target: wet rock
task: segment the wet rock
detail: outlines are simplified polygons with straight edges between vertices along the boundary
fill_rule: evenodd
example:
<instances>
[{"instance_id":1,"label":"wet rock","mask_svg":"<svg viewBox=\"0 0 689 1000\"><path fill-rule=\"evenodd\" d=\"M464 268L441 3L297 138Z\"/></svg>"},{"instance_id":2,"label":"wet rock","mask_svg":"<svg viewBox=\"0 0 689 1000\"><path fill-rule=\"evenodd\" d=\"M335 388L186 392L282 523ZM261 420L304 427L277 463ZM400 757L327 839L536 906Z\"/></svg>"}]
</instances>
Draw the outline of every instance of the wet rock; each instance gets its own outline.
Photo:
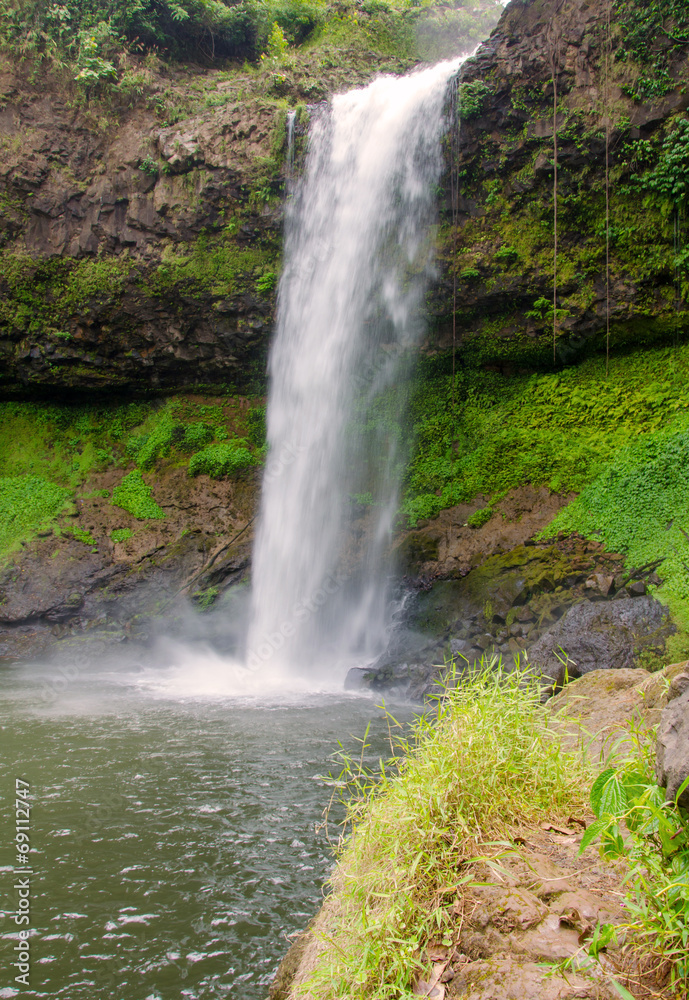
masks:
<instances>
[{"instance_id":1,"label":"wet rock","mask_svg":"<svg viewBox=\"0 0 689 1000\"><path fill-rule=\"evenodd\" d=\"M573 606L556 625L548 629L529 650L529 661L559 685L564 681L565 669L570 677L577 677L597 669L634 668L641 653L646 650L661 651L669 634L675 631L666 608L651 598L646 596L598 603L583 602Z\"/></svg>"},{"instance_id":2,"label":"wet rock","mask_svg":"<svg viewBox=\"0 0 689 1000\"><path fill-rule=\"evenodd\" d=\"M657 739L656 776L659 786L666 788L666 801L674 801L680 788L689 775L689 674L681 674L673 680L674 690L680 692L662 712ZM685 788L678 800L685 809L689 809L689 788Z\"/></svg>"}]
</instances>

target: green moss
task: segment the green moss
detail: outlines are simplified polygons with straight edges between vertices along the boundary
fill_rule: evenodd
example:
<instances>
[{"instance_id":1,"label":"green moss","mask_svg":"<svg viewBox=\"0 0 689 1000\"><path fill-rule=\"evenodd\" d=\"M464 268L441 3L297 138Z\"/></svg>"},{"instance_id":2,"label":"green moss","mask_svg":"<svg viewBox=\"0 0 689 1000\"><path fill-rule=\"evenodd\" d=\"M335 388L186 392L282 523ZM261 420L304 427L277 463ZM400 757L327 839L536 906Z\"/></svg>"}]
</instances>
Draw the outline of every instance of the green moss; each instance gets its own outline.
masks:
<instances>
[{"instance_id":1,"label":"green moss","mask_svg":"<svg viewBox=\"0 0 689 1000\"><path fill-rule=\"evenodd\" d=\"M612 456L609 463L575 501L559 514L545 534L549 536L558 531L576 532L603 540L608 548L626 553L630 566L641 566L663 558L660 574L664 579L660 594L673 610L685 629L689 629L689 580L686 567L689 562L689 414L681 414L657 431L632 442Z\"/></svg>"},{"instance_id":2,"label":"green moss","mask_svg":"<svg viewBox=\"0 0 689 1000\"><path fill-rule=\"evenodd\" d=\"M615 452L634 438L659 431L675 414L689 409L689 346L654 349L612 356L608 378L603 357L595 357L562 372L508 377L492 372L460 368L455 375L454 411L452 405L451 357L431 359L421 364L412 401L414 452L408 469L403 510L411 524L458 502L467 502L482 493L497 496L528 481L564 493L582 489L595 478Z\"/></svg>"},{"instance_id":3,"label":"green moss","mask_svg":"<svg viewBox=\"0 0 689 1000\"><path fill-rule=\"evenodd\" d=\"M150 405L140 403L108 406L58 406L51 403L0 403L0 475L10 476L25 475L38 475L64 486L75 487L82 483L89 473L111 465L120 451L122 438L151 412Z\"/></svg>"},{"instance_id":4,"label":"green moss","mask_svg":"<svg viewBox=\"0 0 689 1000\"><path fill-rule=\"evenodd\" d=\"M73 315L86 315L95 304L115 303L121 296L134 263L128 254L80 258L58 257L34 259L27 254L4 250L0 253L0 270L3 294L0 300L0 327L14 334L33 334L44 340L46 336L64 340L71 335L62 327Z\"/></svg>"},{"instance_id":5,"label":"green moss","mask_svg":"<svg viewBox=\"0 0 689 1000\"><path fill-rule=\"evenodd\" d=\"M62 511L71 494L69 490L50 482L40 476L22 475L0 477L0 552L6 552L22 541L28 540L36 531L47 527Z\"/></svg>"},{"instance_id":6,"label":"green moss","mask_svg":"<svg viewBox=\"0 0 689 1000\"><path fill-rule=\"evenodd\" d=\"M255 460L248 448L246 440L237 438L230 441L209 446L198 452L191 457L189 464L189 475L194 476L205 473L213 478L220 478L232 475L254 464Z\"/></svg>"},{"instance_id":7,"label":"green moss","mask_svg":"<svg viewBox=\"0 0 689 1000\"><path fill-rule=\"evenodd\" d=\"M146 484L139 469L135 469L123 478L120 484L113 491L113 505L122 508L138 519L155 519L164 518L165 514L153 499L151 487Z\"/></svg>"},{"instance_id":8,"label":"green moss","mask_svg":"<svg viewBox=\"0 0 689 1000\"><path fill-rule=\"evenodd\" d=\"M224 233L214 236L203 234L194 241L179 247L169 247L164 251L160 265L143 287L149 294L167 295L173 287L186 286L189 294L198 295L209 293L216 296L227 296L255 286L255 282L265 277L265 269L275 264L278 252L272 245L240 247L231 234Z\"/></svg>"}]
</instances>

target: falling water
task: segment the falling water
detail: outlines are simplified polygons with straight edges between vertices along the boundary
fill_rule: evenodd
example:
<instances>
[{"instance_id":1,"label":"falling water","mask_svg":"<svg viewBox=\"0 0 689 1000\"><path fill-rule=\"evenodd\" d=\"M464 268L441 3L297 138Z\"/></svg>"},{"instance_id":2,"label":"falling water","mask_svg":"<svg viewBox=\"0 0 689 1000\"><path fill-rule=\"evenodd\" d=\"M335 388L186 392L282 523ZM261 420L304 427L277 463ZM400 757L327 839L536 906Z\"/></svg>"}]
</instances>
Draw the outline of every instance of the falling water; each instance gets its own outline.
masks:
<instances>
[{"instance_id":1,"label":"falling water","mask_svg":"<svg viewBox=\"0 0 689 1000\"><path fill-rule=\"evenodd\" d=\"M364 663L382 650L388 593L386 561L404 458L398 433L406 366L423 330L424 293L433 270L433 235L448 84L462 61L457 59L402 78L381 77L366 88L334 97L331 106L312 119L307 163L286 208L286 267L279 287L277 332L269 364L270 388L267 418L270 453L264 477L259 529L253 556L253 590L247 664L257 670L264 664L301 675Z\"/></svg>"},{"instance_id":2,"label":"falling water","mask_svg":"<svg viewBox=\"0 0 689 1000\"><path fill-rule=\"evenodd\" d=\"M295 156L295 135L296 113L293 109L287 113L285 126L286 130L286 174L289 182L294 175Z\"/></svg>"}]
</instances>

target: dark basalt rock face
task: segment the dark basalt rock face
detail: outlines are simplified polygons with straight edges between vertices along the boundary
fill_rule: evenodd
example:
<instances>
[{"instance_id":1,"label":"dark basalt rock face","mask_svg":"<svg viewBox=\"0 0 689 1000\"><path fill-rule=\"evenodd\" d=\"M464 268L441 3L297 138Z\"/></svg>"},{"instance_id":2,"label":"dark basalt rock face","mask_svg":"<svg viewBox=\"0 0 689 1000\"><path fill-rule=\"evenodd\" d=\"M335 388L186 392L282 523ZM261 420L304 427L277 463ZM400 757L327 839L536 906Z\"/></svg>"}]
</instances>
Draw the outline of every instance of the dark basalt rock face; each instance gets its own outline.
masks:
<instances>
[{"instance_id":1,"label":"dark basalt rock face","mask_svg":"<svg viewBox=\"0 0 689 1000\"><path fill-rule=\"evenodd\" d=\"M666 799L673 802L680 788L689 776L689 672L682 672L673 679L668 693L669 703L662 713L658 730L657 745L656 776L659 786L666 788ZM689 809L689 788L685 788L678 800L685 809Z\"/></svg>"},{"instance_id":2,"label":"dark basalt rock face","mask_svg":"<svg viewBox=\"0 0 689 1000\"><path fill-rule=\"evenodd\" d=\"M668 117L689 107L685 86L689 47L661 38L649 39L649 47L659 55L665 52L674 89L645 103L627 96L639 70L632 60L615 58L624 40L624 26L616 23L607 90L604 77L605 4L568 0L558 8L559 44L554 48L554 0L512 0L495 31L460 72L458 92L461 122L445 184L444 221L448 223L439 248L442 277L432 296L431 310L435 318L433 346L446 348L456 341L459 356L472 357L504 372L573 363L589 350L604 347L607 306L605 269L605 129L609 114L611 168L617 172L611 188L611 218L619 233L611 245L610 312L613 345L671 338L675 320L672 305L672 227L665 223L659 205L645 204L640 216L639 191L624 191L631 168L625 148L636 140L651 138ZM554 52L558 93L558 199L559 231L558 332L553 363L553 92L551 56ZM662 247L665 258L651 267L639 267ZM633 236L626 240L618 227L633 220ZM459 192L452 206L452 173ZM453 260L457 276L456 289L452 277Z\"/></svg>"},{"instance_id":3,"label":"dark basalt rock face","mask_svg":"<svg viewBox=\"0 0 689 1000\"><path fill-rule=\"evenodd\" d=\"M56 82L29 83L20 70L0 64L0 127L1 267L0 284L0 390L5 397L112 392L159 392L220 383L242 390L260 385L274 316L274 276L280 269L282 211L279 201L264 201L281 190L279 124L275 107L258 96L225 102L222 76L209 88L209 72L191 66L176 80L159 79L147 106L119 109L77 106ZM439 238L439 280L429 300L433 326L426 346L433 350L451 345L453 310L461 353L508 372L552 358L552 331L547 316L534 315L534 301L551 294L552 256L552 93L549 45L553 0L512 0L494 33L462 70L459 91L465 106L453 170L460 179L456 211L452 211L450 169L441 198L444 221L457 220L457 235L447 226ZM557 346L558 363L574 360L604 328L606 304L600 238L604 108L600 63L604 5L568 0L559 16L561 42L558 63L561 218L561 328ZM672 325L672 274L664 265L640 278L619 246L612 245L611 312L614 341L664 336ZM676 48L670 61L677 88L650 104L635 103L621 89L634 68L614 60L610 93L613 159L627 140L650 136L669 114L689 105L683 86L689 47ZM366 70L352 64L349 82L339 70L308 68L318 77L317 98L304 77L295 99L314 100L347 85L359 85L376 72L375 59ZM154 111L169 100L169 89L191 87L208 88L209 105L166 125ZM637 258L660 240L672 244L658 213L648 208L649 225L635 225ZM465 87L475 87L472 107L467 106ZM454 302L452 267L459 277ZM615 188L613 210L622 195Z\"/></svg>"},{"instance_id":4,"label":"dark basalt rock face","mask_svg":"<svg viewBox=\"0 0 689 1000\"><path fill-rule=\"evenodd\" d=\"M75 111L54 83L46 90L29 84L18 74L0 72L0 84L6 103L0 115L0 131L5 140L0 162L2 272L0 276L0 388L5 396L73 394L98 391L160 391L218 383L244 389L262 381L267 335L272 326L275 278L281 251L281 207L266 207L264 198L278 190L281 178L272 172L271 149L277 122L275 109L265 103L225 104L172 126L161 127L153 110L137 108L111 114L106 107Z\"/></svg>"},{"instance_id":5,"label":"dark basalt rock face","mask_svg":"<svg viewBox=\"0 0 689 1000\"><path fill-rule=\"evenodd\" d=\"M353 669L347 677L347 688L388 691L415 702L437 695L451 670L460 676L477 662L499 657L506 669L529 666L542 678L546 695L563 684L566 674L571 679L596 669L621 669L661 662L667 639L675 630L666 608L646 592L662 581L652 568L625 574L621 555L606 552L600 544L572 537L552 543L531 543L491 557L462 579L440 580L409 595L403 604L389 646L379 661L364 669Z\"/></svg>"}]
</instances>

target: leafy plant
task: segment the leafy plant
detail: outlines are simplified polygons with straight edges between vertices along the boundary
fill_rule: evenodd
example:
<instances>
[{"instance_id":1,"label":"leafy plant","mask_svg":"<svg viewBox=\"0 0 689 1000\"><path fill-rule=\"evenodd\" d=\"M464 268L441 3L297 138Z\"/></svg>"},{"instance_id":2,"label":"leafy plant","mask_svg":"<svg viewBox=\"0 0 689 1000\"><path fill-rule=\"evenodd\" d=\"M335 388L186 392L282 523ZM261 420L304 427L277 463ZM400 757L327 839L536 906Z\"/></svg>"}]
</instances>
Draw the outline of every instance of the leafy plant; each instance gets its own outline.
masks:
<instances>
[{"instance_id":1,"label":"leafy plant","mask_svg":"<svg viewBox=\"0 0 689 1000\"><path fill-rule=\"evenodd\" d=\"M263 275L256 281L256 289L261 294L267 294L273 291L277 283L277 276L275 272L270 270L263 273Z\"/></svg>"},{"instance_id":2,"label":"leafy plant","mask_svg":"<svg viewBox=\"0 0 689 1000\"><path fill-rule=\"evenodd\" d=\"M491 519L493 511L491 507L487 506L476 511L468 517L467 523L470 528L478 529L487 523Z\"/></svg>"},{"instance_id":3,"label":"leafy plant","mask_svg":"<svg viewBox=\"0 0 689 1000\"><path fill-rule=\"evenodd\" d=\"M121 508L132 514L136 519L157 519L165 517L164 511L159 507L153 498L152 489L144 481L140 469L135 469L122 479L121 483L113 490L112 501L113 505Z\"/></svg>"},{"instance_id":4,"label":"leafy plant","mask_svg":"<svg viewBox=\"0 0 689 1000\"><path fill-rule=\"evenodd\" d=\"M119 529L115 529L110 532L110 538L115 543L121 543L133 537L134 533L132 529L128 528L123 528Z\"/></svg>"},{"instance_id":5,"label":"leafy plant","mask_svg":"<svg viewBox=\"0 0 689 1000\"><path fill-rule=\"evenodd\" d=\"M35 532L53 521L63 509L71 494L70 491L35 475L0 477L0 551L6 550L18 543L27 539Z\"/></svg>"},{"instance_id":6,"label":"leafy plant","mask_svg":"<svg viewBox=\"0 0 689 1000\"><path fill-rule=\"evenodd\" d=\"M255 463L254 457L248 449L246 439L236 438L226 442L210 445L193 455L190 460L188 471L191 476L206 474L214 478L220 478L233 475Z\"/></svg>"},{"instance_id":7,"label":"leafy plant","mask_svg":"<svg viewBox=\"0 0 689 1000\"><path fill-rule=\"evenodd\" d=\"M157 161L149 154L140 162L138 169L149 176L158 176L159 172L159 167Z\"/></svg>"},{"instance_id":8,"label":"leafy plant","mask_svg":"<svg viewBox=\"0 0 689 1000\"><path fill-rule=\"evenodd\" d=\"M512 246L501 246L496 252L493 259L500 261L504 261L507 263L514 263L518 258L519 254Z\"/></svg>"},{"instance_id":9,"label":"leafy plant","mask_svg":"<svg viewBox=\"0 0 689 1000\"><path fill-rule=\"evenodd\" d=\"M75 539L89 546L95 546L97 543L95 538L86 530L73 525L70 530Z\"/></svg>"},{"instance_id":10,"label":"leafy plant","mask_svg":"<svg viewBox=\"0 0 689 1000\"><path fill-rule=\"evenodd\" d=\"M193 451L199 450L209 444L213 440L214 434L214 429L205 423L198 422L187 425L184 430L184 436L180 445L186 450Z\"/></svg>"},{"instance_id":11,"label":"leafy plant","mask_svg":"<svg viewBox=\"0 0 689 1000\"><path fill-rule=\"evenodd\" d=\"M624 749L624 759L603 770L592 786L590 800L596 819L587 829L582 839L580 853L599 836L601 853L608 858L624 860L627 867L625 904L629 918L622 926L623 931L631 932L631 948L643 962L651 956L657 974L667 981L674 995L685 997L689 981L689 825L687 814L676 803L689 781L685 781L674 802L667 802L653 775L654 739L647 733L636 731L632 733L632 753L628 744ZM605 926L598 931L603 940L611 940L616 928Z\"/></svg>"},{"instance_id":12,"label":"leafy plant","mask_svg":"<svg viewBox=\"0 0 689 1000\"><path fill-rule=\"evenodd\" d=\"M459 114L462 119L467 120L477 117L482 113L488 95L492 93L492 88L480 80L470 82L466 82L461 85L459 89Z\"/></svg>"}]
</instances>

